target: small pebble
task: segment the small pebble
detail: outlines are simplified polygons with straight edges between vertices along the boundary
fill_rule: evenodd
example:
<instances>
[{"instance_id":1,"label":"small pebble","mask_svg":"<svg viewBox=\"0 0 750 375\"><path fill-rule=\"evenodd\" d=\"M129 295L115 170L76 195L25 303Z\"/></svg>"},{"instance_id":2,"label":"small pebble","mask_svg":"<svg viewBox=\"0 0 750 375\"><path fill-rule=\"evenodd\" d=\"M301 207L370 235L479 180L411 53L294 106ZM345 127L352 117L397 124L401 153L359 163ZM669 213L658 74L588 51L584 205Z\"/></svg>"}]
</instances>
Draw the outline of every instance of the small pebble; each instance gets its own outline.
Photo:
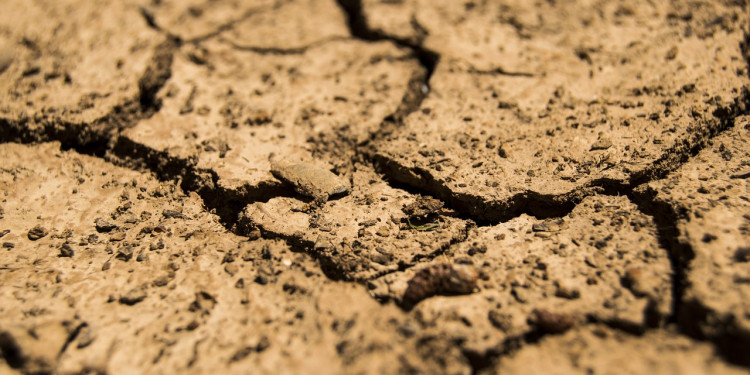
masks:
<instances>
[{"instance_id":1,"label":"small pebble","mask_svg":"<svg viewBox=\"0 0 750 375\"><path fill-rule=\"evenodd\" d=\"M389 228L386 226L381 226L376 232L377 235L383 237L388 237L389 235Z\"/></svg>"},{"instance_id":2,"label":"small pebble","mask_svg":"<svg viewBox=\"0 0 750 375\"><path fill-rule=\"evenodd\" d=\"M234 276L239 270L238 266L237 265L233 263L228 263L224 268L225 272L231 276Z\"/></svg>"},{"instance_id":3,"label":"small pebble","mask_svg":"<svg viewBox=\"0 0 750 375\"><path fill-rule=\"evenodd\" d=\"M95 340L96 336L94 330L91 326L87 325L83 327L79 333L77 341L77 348L80 349L84 348L88 346Z\"/></svg>"},{"instance_id":4,"label":"small pebble","mask_svg":"<svg viewBox=\"0 0 750 375\"><path fill-rule=\"evenodd\" d=\"M548 232L549 230L548 226L544 223L534 223L532 226L532 231L535 232Z\"/></svg>"},{"instance_id":5,"label":"small pebble","mask_svg":"<svg viewBox=\"0 0 750 375\"><path fill-rule=\"evenodd\" d=\"M253 280L258 284L263 285L267 285L268 283L268 278L263 275L257 275L255 279Z\"/></svg>"},{"instance_id":6,"label":"small pebble","mask_svg":"<svg viewBox=\"0 0 750 375\"><path fill-rule=\"evenodd\" d=\"M545 333L557 334L562 333L573 327L576 322L573 316L567 313L555 312L542 309L535 309L532 313L528 320L531 324L535 326L541 331Z\"/></svg>"},{"instance_id":7,"label":"small pebble","mask_svg":"<svg viewBox=\"0 0 750 375\"><path fill-rule=\"evenodd\" d=\"M443 208L444 202L428 196L418 196L416 200L402 208L402 210L410 219L427 219L439 213Z\"/></svg>"},{"instance_id":8,"label":"small pebble","mask_svg":"<svg viewBox=\"0 0 750 375\"><path fill-rule=\"evenodd\" d=\"M167 285L171 279L172 278L169 273L158 277L152 281L152 285L158 287L162 287Z\"/></svg>"},{"instance_id":9,"label":"small pebble","mask_svg":"<svg viewBox=\"0 0 750 375\"><path fill-rule=\"evenodd\" d=\"M60 252L59 256L62 257L73 257L74 255L74 251L70 245L71 244L65 243L60 247Z\"/></svg>"},{"instance_id":10,"label":"small pebble","mask_svg":"<svg viewBox=\"0 0 750 375\"><path fill-rule=\"evenodd\" d=\"M404 308L409 309L424 299L437 295L450 295L469 294L473 292L477 285L478 273L472 265L460 264L436 263L418 271L409 282L402 299L402 304Z\"/></svg>"},{"instance_id":11,"label":"small pebble","mask_svg":"<svg viewBox=\"0 0 750 375\"><path fill-rule=\"evenodd\" d=\"M126 262L133 258L133 249L129 246L124 246L123 248L119 249L117 255L114 257L118 259Z\"/></svg>"},{"instance_id":12,"label":"small pebble","mask_svg":"<svg viewBox=\"0 0 750 375\"><path fill-rule=\"evenodd\" d=\"M496 309L488 311L488 318L491 324L504 332L508 332L513 326L513 318L511 314L502 313L502 312Z\"/></svg>"},{"instance_id":13,"label":"small pebble","mask_svg":"<svg viewBox=\"0 0 750 375\"><path fill-rule=\"evenodd\" d=\"M559 281L557 284L557 288L555 296L562 298L571 299L571 300L580 298L580 290L574 285L568 281Z\"/></svg>"},{"instance_id":14,"label":"small pebble","mask_svg":"<svg viewBox=\"0 0 750 375\"><path fill-rule=\"evenodd\" d=\"M42 238L48 234L48 232L45 228L40 225L37 225L29 231L27 235L29 239L30 240L35 241Z\"/></svg>"}]
</instances>

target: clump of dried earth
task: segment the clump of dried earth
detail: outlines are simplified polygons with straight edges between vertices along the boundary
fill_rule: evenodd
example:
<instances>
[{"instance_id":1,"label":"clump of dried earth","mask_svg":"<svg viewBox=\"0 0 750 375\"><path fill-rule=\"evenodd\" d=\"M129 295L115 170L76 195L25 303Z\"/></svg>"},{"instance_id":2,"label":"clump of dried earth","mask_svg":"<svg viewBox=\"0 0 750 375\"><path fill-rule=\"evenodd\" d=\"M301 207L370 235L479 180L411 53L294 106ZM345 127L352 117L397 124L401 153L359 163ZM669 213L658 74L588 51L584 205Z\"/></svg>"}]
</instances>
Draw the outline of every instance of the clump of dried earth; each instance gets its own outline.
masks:
<instances>
[{"instance_id":1,"label":"clump of dried earth","mask_svg":"<svg viewBox=\"0 0 750 375\"><path fill-rule=\"evenodd\" d=\"M291 0L33 1L7 0L0 19L0 373L41 374L223 373L460 374L509 373L747 373L750 369L750 65L750 5L743 1L575 1Z\"/></svg>"}]
</instances>

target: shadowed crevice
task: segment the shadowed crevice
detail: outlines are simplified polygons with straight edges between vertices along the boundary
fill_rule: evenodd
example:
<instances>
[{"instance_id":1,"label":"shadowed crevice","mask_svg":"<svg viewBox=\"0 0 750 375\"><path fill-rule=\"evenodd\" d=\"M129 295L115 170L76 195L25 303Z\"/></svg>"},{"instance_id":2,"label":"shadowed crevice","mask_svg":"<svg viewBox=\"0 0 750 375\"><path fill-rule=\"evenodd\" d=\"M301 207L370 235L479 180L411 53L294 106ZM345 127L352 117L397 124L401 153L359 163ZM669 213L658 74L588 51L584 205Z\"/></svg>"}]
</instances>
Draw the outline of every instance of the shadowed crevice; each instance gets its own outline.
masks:
<instances>
[{"instance_id":1,"label":"shadowed crevice","mask_svg":"<svg viewBox=\"0 0 750 375\"><path fill-rule=\"evenodd\" d=\"M395 187L404 188L413 193L426 194L443 201L446 206L456 211L480 225L490 225L508 221L525 213L540 218L560 217L568 214L586 195L575 192L569 194L557 196L553 195L543 195L528 191L520 192L509 199L489 202L479 195L454 191L440 181L436 180L428 170L418 167L407 168L389 158L376 154L371 156L376 170L385 175L391 184L396 183Z\"/></svg>"},{"instance_id":2,"label":"shadowed crevice","mask_svg":"<svg viewBox=\"0 0 750 375\"><path fill-rule=\"evenodd\" d=\"M697 124L688 129L686 136L676 141L675 145L666 150L662 155L648 167L631 175L629 184L633 187L666 177L669 173L676 170L709 145L709 141L734 126L734 122L737 117L748 114L750 110L750 88L746 86L741 88L741 92L730 105L718 108L713 111L710 118L695 118Z\"/></svg>"},{"instance_id":3,"label":"shadowed crevice","mask_svg":"<svg viewBox=\"0 0 750 375\"><path fill-rule=\"evenodd\" d=\"M369 27L363 12L361 0L337 0L340 6L346 14L348 26L352 36L358 39L366 41L390 41L401 47L411 49L425 72L416 73L410 80L407 93L404 97L401 105L394 114L385 119L382 127L385 131L392 130L394 124L398 125L407 116L420 108L422 102L429 92L429 81L440 59L439 54L422 46L422 40L412 41L388 35L378 30L374 30ZM414 23L416 28L425 31L419 25ZM382 131L374 137L379 138L384 132Z\"/></svg>"},{"instance_id":4,"label":"shadowed crevice","mask_svg":"<svg viewBox=\"0 0 750 375\"><path fill-rule=\"evenodd\" d=\"M159 110L161 103L157 98L157 94L171 76L171 68L173 61L175 51L179 48L180 44L179 40L169 36L167 39L156 47L150 63L143 75L138 81L139 93L139 100L141 107L141 113L138 120L149 117Z\"/></svg>"},{"instance_id":5,"label":"shadowed crevice","mask_svg":"<svg viewBox=\"0 0 750 375\"><path fill-rule=\"evenodd\" d=\"M206 208L212 211L220 218L221 222L228 230L233 231L237 223L239 214L246 205L254 202L267 201L273 197L294 196L294 192L287 184L275 183L263 183L256 186L244 186L237 189L228 189L221 186L218 176L214 171L199 168L188 160L172 157L166 152L157 151L124 137L119 137L112 149L110 154L116 163L132 169L144 169L152 171L161 181L176 180L184 192L196 192L201 198Z\"/></svg>"},{"instance_id":6,"label":"shadowed crevice","mask_svg":"<svg viewBox=\"0 0 750 375\"><path fill-rule=\"evenodd\" d=\"M89 123L79 122L70 122L59 118L31 115L14 119L0 118L0 142L15 142L29 144L52 141L59 141L63 150L74 150L82 154L101 157L113 146L112 142L122 130L135 126L140 121L151 116L158 111L160 104L155 96L171 75L172 57L180 44L176 39L168 39L155 47L150 63L138 81L139 92L137 96L113 107L109 113Z\"/></svg>"},{"instance_id":7,"label":"shadowed crevice","mask_svg":"<svg viewBox=\"0 0 750 375\"><path fill-rule=\"evenodd\" d=\"M363 151L367 159L371 161L377 171L385 175L388 181L411 192L430 195L445 202L446 206L453 209L481 225L490 225L508 221L522 214L527 214L541 219L564 216L571 212L580 201L587 196L596 194L613 195L630 195L634 189L646 183L666 177L671 172L676 170L708 146L711 140L725 131L733 127L736 118L750 112L750 89L743 87L740 93L731 104L718 108L712 112L711 117L702 119L697 125L688 130L687 135L678 141L650 166L632 174L628 180L598 179L563 194L542 194L528 190L522 191L504 200L491 201L479 195L454 190L443 181L437 179L430 170L417 166L408 167L390 157L371 150Z\"/></svg>"},{"instance_id":8,"label":"shadowed crevice","mask_svg":"<svg viewBox=\"0 0 750 375\"><path fill-rule=\"evenodd\" d=\"M730 320L720 321L715 318L720 314L715 314L707 307L698 301L686 297L686 290L690 285L688 278L691 263L696 256L692 246L681 238L679 221L689 219L687 208L658 199L658 192L648 187L644 187L635 190L628 196L642 212L652 217L656 225L658 238L660 245L667 250L673 270L672 277L672 312L668 322L676 323L682 333L694 339L711 341L718 349L718 353L728 361L738 365L748 367L750 363L746 350L750 345L750 336L745 332L739 332ZM707 336L705 329L706 324L711 326L711 334Z\"/></svg>"}]
</instances>

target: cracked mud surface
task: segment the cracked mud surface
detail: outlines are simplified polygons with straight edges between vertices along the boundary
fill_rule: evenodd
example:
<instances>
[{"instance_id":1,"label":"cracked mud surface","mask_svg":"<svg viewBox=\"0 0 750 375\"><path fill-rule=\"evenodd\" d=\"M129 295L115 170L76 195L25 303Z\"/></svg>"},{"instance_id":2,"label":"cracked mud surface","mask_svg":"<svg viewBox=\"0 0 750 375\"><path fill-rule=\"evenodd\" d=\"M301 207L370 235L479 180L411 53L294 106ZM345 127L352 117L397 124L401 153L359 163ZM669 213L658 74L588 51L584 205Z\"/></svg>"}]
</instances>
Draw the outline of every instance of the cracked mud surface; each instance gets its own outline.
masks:
<instances>
[{"instance_id":1,"label":"cracked mud surface","mask_svg":"<svg viewBox=\"0 0 750 375\"><path fill-rule=\"evenodd\" d=\"M592 2L316 0L62 1L11 1L0 15L0 357L0 373L42 374L215 373L434 373L457 374L524 373L749 373L750 356L750 7L742 1Z\"/></svg>"}]
</instances>

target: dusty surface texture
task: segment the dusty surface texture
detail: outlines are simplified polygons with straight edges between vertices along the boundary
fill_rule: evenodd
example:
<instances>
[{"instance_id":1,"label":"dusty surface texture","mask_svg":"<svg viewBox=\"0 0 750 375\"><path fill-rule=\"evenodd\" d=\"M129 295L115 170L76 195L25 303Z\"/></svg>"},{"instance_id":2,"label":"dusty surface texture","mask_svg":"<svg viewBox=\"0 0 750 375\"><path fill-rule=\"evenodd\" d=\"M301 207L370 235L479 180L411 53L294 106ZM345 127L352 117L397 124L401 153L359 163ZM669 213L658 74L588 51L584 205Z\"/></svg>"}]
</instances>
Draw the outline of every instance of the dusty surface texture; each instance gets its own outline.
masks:
<instances>
[{"instance_id":1,"label":"dusty surface texture","mask_svg":"<svg viewBox=\"0 0 750 375\"><path fill-rule=\"evenodd\" d=\"M750 338L750 5L742 1L490 1L364 0L18 1L12 0L0 12L0 374L250 373L434 374L551 373L568 374L649 373L749 373Z\"/></svg>"}]
</instances>

